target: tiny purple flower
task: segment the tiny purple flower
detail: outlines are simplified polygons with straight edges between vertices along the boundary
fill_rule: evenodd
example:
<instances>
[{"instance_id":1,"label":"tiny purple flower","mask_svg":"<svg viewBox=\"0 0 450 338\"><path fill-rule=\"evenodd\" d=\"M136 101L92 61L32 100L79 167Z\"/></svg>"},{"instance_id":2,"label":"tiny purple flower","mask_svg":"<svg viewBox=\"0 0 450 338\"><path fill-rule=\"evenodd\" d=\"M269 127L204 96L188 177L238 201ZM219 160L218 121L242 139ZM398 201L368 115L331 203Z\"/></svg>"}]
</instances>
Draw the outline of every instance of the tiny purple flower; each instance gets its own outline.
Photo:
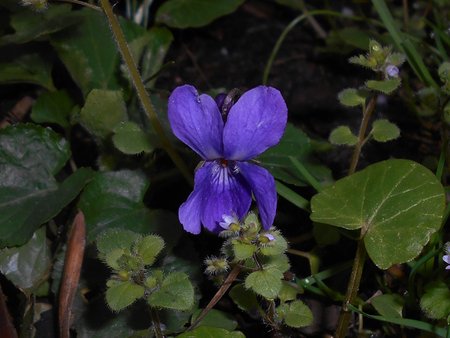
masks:
<instances>
[{"instance_id":1,"label":"tiny purple flower","mask_svg":"<svg viewBox=\"0 0 450 338\"><path fill-rule=\"evenodd\" d=\"M223 229L228 230L231 224L239 224L239 221L236 216L223 215L222 217L223 221L221 222L219 222L219 224Z\"/></svg>"},{"instance_id":2,"label":"tiny purple flower","mask_svg":"<svg viewBox=\"0 0 450 338\"><path fill-rule=\"evenodd\" d=\"M444 255L443 258L444 262L448 264L446 268L444 269L449 270L450 270L450 255Z\"/></svg>"},{"instance_id":3,"label":"tiny purple flower","mask_svg":"<svg viewBox=\"0 0 450 338\"><path fill-rule=\"evenodd\" d=\"M385 69L385 76L388 78L397 78L399 74L399 68L393 65L388 65Z\"/></svg>"},{"instance_id":4,"label":"tiny purple flower","mask_svg":"<svg viewBox=\"0 0 450 338\"><path fill-rule=\"evenodd\" d=\"M271 242L275 240L275 236L271 235L273 234L267 233L262 236L266 237L269 241L270 242Z\"/></svg>"},{"instance_id":5,"label":"tiny purple flower","mask_svg":"<svg viewBox=\"0 0 450 338\"><path fill-rule=\"evenodd\" d=\"M218 106L223 99L216 101L207 94L200 95L193 86L185 85L176 88L171 94L168 104L168 116L174 134L202 157L205 162L195 173L194 190L179 208L179 219L185 230L194 234L200 233L202 225L212 232L219 232L228 220L224 219L224 215L232 215L241 220L249 211L253 194L257 204L263 227L268 230L273 222L276 213L277 197L274 179L267 170L251 162L251 160L279 142L284 132L287 120L287 107L279 91L271 87L260 86L245 92L229 110L225 123Z\"/></svg>"}]
</instances>

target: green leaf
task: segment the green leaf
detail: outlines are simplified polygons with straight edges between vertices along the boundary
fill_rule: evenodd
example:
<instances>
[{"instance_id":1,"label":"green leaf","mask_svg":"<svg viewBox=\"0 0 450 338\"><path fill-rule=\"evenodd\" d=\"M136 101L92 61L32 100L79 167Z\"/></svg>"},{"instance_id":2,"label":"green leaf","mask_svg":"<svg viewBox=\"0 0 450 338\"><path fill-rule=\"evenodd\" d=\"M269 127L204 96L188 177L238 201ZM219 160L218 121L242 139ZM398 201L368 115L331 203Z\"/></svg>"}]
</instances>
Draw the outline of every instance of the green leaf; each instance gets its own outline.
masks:
<instances>
[{"instance_id":1,"label":"green leaf","mask_svg":"<svg viewBox=\"0 0 450 338\"><path fill-rule=\"evenodd\" d=\"M366 98L364 95L361 95L361 92L354 88L349 88L342 90L338 95L338 99L341 104L346 106L353 107L365 104Z\"/></svg>"},{"instance_id":2,"label":"green leaf","mask_svg":"<svg viewBox=\"0 0 450 338\"><path fill-rule=\"evenodd\" d=\"M52 64L38 54L34 53L32 54L27 54L20 56L9 62L4 62L0 63L0 84L23 83L27 83L39 85L51 91L55 89L51 76Z\"/></svg>"},{"instance_id":3,"label":"green leaf","mask_svg":"<svg viewBox=\"0 0 450 338\"><path fill-rule=\"evenodd\" d=\"M15 30L14 34L3 35L0 39L0 46L13 43L16 44L21 44L29 42L33 40L41 40L46 39L48 35L56 32L75 24L77 20L73 14L70 5L60 4L57 6L50 6L44 11L40 12L29 10L23 10L13 14L10 19L10 26Z\"/></svg>"},{"instance_id":4,"label":"green leaf","mask_svg":"<svg viewBox=\"0 0 450 338\"><path fill-rule=\"evenodd\" d=\"M400 131L398 127L393 123L385 119L379 119L375 121L374 121L372 125L372 129L371 133L372 133L374 139L379 142L385 142L393 140L399 137L400 135Z\"/></svg>"},{"instance_id":5,"label":"green leaf","mask_svg":"<svg viewBox=\"0 0 450 338\"><path fill-rule=\"evenodd\" d=\"M148 135L134 122L127 121L119 123L113 130L114 134L112 139L115 147L122 152L129 155L142 153L143 152L151 152L153 148Z\"/></svg>"},{"instance_id":6,"label":"green leaf","mask_svg":"<svg viewBox=\"0 0 450 338\"><path fill-rule=\"evenodd\" d=\"M177 336L177 338L246 338L240 331L235 331L231 332L222 328L210 327L205 326L201 326L193 330L183 333Z\"/></svg>"},{"instance_id":7,"label":"green leaf","mask_svg":"<svg viewBox=\"0 0 450 338\"><path fill-rule=\"evenodd\" d=\"M348 126L339 126L332 131L329 137L330 144L331 143L337 145L347 145L351 146L355 145L358 141L358 137L357 136L353 134Z\"/></svg>"},{"instance_id":8,"label":"green leaf","mask_svg":"<svg viewBox=\"0 0 450 338\"><path fill-rule=\"evenodd\" d=\"M185 273L177 272L172 272L164 280L160 288L152 293L150 295L147 300L152 307L157 307L178 310L187 310L193 306L194 302L194 289L188 277Z\"/></svg>"},{"instance_id":9,"label":"green leaf","mask_svg":"<svg viewBox=\"0 0 450 338\"><path fill-rule=\"evenodd\" d=\"M100 138L106 138L111 133L118 124L128 119L124 100L121 91L113 91L109 90L93 89L88 95L85 103L80 112L80 123L94 135Z\"/></svg>"},{"instance_id":10,"label":"green leaf","mask_svg":"<svg viewBox=\"0 0 450 338\"><path fill-rule=\"evenodd\" d=\"M157 256L164 247L165 245L164 240L160 237L156 235L151 235L143 237L136 242L135 247L137 254L142 258L144 265L149 265L153 264Z\"/></svg>"},{"instance_id":11,"label":"green leaf","mask_svg":"<svg viewBox=\"0 0 450 338\"><path fill-rule=\"evenodd\" d=\"M31 294L45 279L49 270L51 261L50 258L50 251L45 234L47 230L43 227L35 232L30 240L25 244L19 247L9 248L0 250L0 272L6 277L17 287Z\"/></svg>"},{"instance_id":12,"label":"green leaf","mask_svg":"<svg viewBox=\"0 0 450 338\"><path fill-rule=\"evenodd\" d=\"M248 243L244 243L236 239L232 239L232 247L234 255L236 260L243 260L252 257L252 255L256 252L257 248L254 244Z\"/></svg>"},{"instance_id":13,"label":"green leaf","mask_svg":"<svg viewBox=\"0 0 450 338\"><path fill-rule=\"evenodd\" d=\"M364 241L368 253L370 257L379 268L386 269L393 264L406 262L416 257L421 252L423 247L429 240L430 236L440 228L442 220L445 203L444 189L433 173L419 164L408 160L388 160L374 164L355 174L339 180L333 185L324 189L311 200L312 213L310 218L314 221L348 229L363 229Z\"/></svg>"},{"instance_id":14,"label":"green leaf","mask_svg":"<svg viewBox=\"0 0 450 338\"><path fill-rule=\"evenodd\" d=\"M221 328L226 330L231 331L235 330L237 326L237 322L231 314L221 311L215 309L211 309L207 314L200 322L197 326L205 326L210 327ZM192 316L191 320L191 324L194 323L197 318L201 313L202 309L198 309Z\"/></svg>"},{"instance_id":15,"label":"green leaf","mask_svg":"<svg viewBox=\"0 0 450 338\"><path fill-rule=\"evenodd\" d=\"M284 237L277 231L272 231L270 234L274 236L274 240L271 241L263 245L260 250L261 254L265 255L266 256L272 256L279 255L283 253L288 249L288 245Z\"/></svg>"},{"instance_id":16,"label":"green leaf","mask_svg":"<svg viewBox=\"0 0 450 338\"><path fill-rule=\"evenodd\" d=\"M297 288L293 286L288 282L284 280L282 282L282 287L280 291L278 296L281 302L283 303L288 301L295 300L299 292L298 288Z\"/></svg>"},{"instance_id":17,"label":"green leaf","mask_svg":"<svg viewBox=\"0 0 450 338\"><path fill-rule=\"evenodd\" d=\"M107 229L127 229L142 234L146 234L150 232L158 233L165 238L167 247L173 247L176 243L181 235L181 227L176 216L169 212L158 210L149 210L142 201L145 193L148 187L148 181L142 173L128 170L113 172L97 172L93 180L87 185L82 194L79 201L78 206L84 213L86 221L88 241L94 241L98 234Z\"/></svg>"},{"instance_id":18,"label":"green leaf","mask_svg":"<svg viewBox=\"0 0 450 338\"><path fill-rule=\"evenodd\" d=\"M213 2L207 2L200 0L168 0L161 5L156 14L156 22L163 23L173 28L177 28L200 27L208 24L219 17L232 13L245 1L243 0L217 0Z\"/></svg>"},{"instance_id":19,"label":"green leaf","mask_svg":"<svg viewBox=\"0 0 450 338\"><path fill-rule=\"evenodd\" d=\"M37 123L55 123L67 129L70 125L69 121L71 112L75 105L75 104L66 91L62 90L63 91L47 92L40 95L33 106L31 116L32 120Z\"/></svg>"},{"instance_id":20,"label":"green leaf","mask_svg":"<svg viewBox=\"0 0 450 338\"><path fill-rule=\"evenodd\" d=\"M106 292L106 299L107 303L112 310L117 312L127 307L140 298L144 296L145 288L130 281L120 282L122 281L109 280L108 284L108 288Z\"/></svg>"},{"instance_id":21,"label":"green leaf","mask_svg":"<svg viewBox=\"0 0 450 338\"><path fill-rule=\"evenodd\" d=\"M278 295L281 290L282 286L282 282L283 274L280 270L272 268L252 272L246 277L245 282L245 287L248 289L252 289L255 293L260 295L268 299L275 299Z\"/></svg>"},{"instance_id":22,"label":"green leaf","mask_svg":"<svg viewBox=\"0 0 450 338\"><path fill-rule=\"evenodd\" d=\"M65 30L60 33L52 35L51 42L53 46L75 82L81 89L85 97L93 88L114 90L120 88L118 75L119 56L106 19L103 14L88 8L77 11L76 14L77 22L76 29Z\"/></svg>"},{"instance_id":23,"label":"green leaf","mask_svg":"<svg viewBox=\"0 0 450 338\"><path fill-rule=\"evenodd\" d=\"M276 269L282 272L283 272L287 271L290 267L289 259L288 258L286 254L278 254L280 255L272 256L262 256L260 260L262 265L263 265L264 269Z\"/></svg>"},{"instance_id":24,"label":"green leaf","mask_svg":"<svg viewBox=\"0 0 450 338\"><path fill-rule=\"evenodd\" d=\"M381 92L385 94L389 94L391 93L399 87L401 83L401 79L399 78L393 78L393 79L377 81L378 80L370 80L366 82L366 86L370 89L375 90Z\"/></svg>"},{"instance_id":25,"label":"green leaf","mask_svg":"<svg viewBox=\"0 0 450 338\"><path fill-rule=\"evenodd\" d=\"M136 233L132 231L120 229L108 229L97 236L96 242L98 251L103 254L107 254L114 250L119 249L130 250L132 246L142 235Z\"/></svg>"},{"instance_id":26,"label":"green leaf","mask_svg":"<svg viewBox=\"0 0 450 338\"><path fill-rule=\"evenodd\" d=\"M173 40L173 35L168 29L161 27L153 27L136 38L129 44L133 54L133 56L139 65L140 73L146 84L147 88L151 88L156 80L157 78L150 80L150 77L154 76L161 69L167 52Z\"/></svg>"},{"instance_id":27,"label":"green leaf","mask_svg":"<svg viewBox=\"0 0 450 338\"><path fill-rule=\"evenodd\" d=\"M253 312L260 308L257 298L253 291L245 289L244 284L240 283L232 287L229 294L234 303L242 310L246 312Z\"/></svg>"},{"instance_id":28,"label":"green leaf","mask_svg":"<svg viewBox=\"0 0 450 338\"><path fill-rule=\"evenodd\" d=\"M310 184L296 168L290 158L292 156L300 162L305 167L308 172L312 173L314 177L320 181L332 181L330 170L324 166L319 164L313 157L314 152L309 138L303 131L288 123L284 134L278 145L269 149L257 158L259 162L271 172L274 177L287 183L299 186L305 186Z\"/></svg>"},{"instance_id":29,"label":"green leaf","mask_svg":"<svg viewBox=\"0 0 450 338\"><path fill-rule=\"evenodd\" d=\"M428 284L425 288L425 292L420 301L421 308L429 318L434 319L446 319L450 314L450 290L444 282L440 281L435 281Z\"/></svg>"},{"instance_id":30,"label":"green leaf","mask_svg":"<svg viewBox=\"0 0 450 338\"><path fill-rule=\"evenodd\" d=\"M292 302L288 304L281 304L276 310L278 315L284 320L285 324L291 327L298 328L308 326L313 323L313 316L311 311L308 306L306 306L302 301L297 300Z\"/></svg>"},{"instance_id":31,"label":"green leaf","mask_svg":"<svg viewBox=\"0 0 450 338\"><path fill-rule=\"evenodd\" d=\"M55 216L68 204L75 198L87 182L91 179L92 171L88 169L79 169L61 184L56 181L53 176L59 172L70 156L70 152L66 141L50 130L34 125L17 125L0 130L0 188L1 192L0 201L0 247L20 245L29 240L36 229L41 225Z\"/></svg>"},{"instance_id":32,"label":"green leaf","mask_svg":"<svg viewBox=\"0 0 450 338\"><path fill-rule=\"evenodd\" d=\"M379 296L378 296L371 299L371 303L378 313L383 316L389 318L402 318L402 312L404 304L404 299L400 295L396 294L384 294Z\"/></svg>"}]
</instances>

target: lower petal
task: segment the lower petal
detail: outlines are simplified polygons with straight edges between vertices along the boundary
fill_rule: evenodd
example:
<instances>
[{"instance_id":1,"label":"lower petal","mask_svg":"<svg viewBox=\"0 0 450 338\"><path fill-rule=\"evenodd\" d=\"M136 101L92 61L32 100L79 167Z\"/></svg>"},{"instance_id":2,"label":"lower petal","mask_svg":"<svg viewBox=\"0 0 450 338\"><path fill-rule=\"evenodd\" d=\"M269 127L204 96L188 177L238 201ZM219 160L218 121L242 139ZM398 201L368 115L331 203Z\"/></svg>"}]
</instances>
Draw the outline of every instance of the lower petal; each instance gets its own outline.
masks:
<instances>
[{"instance_id":1,"label":"lower petal","mask_svg":"<svg viewBox=\"0 0 450 338\"><path fill-rule=\"evenodd\" d=\"M251 193L249 187L241 175L233 171L233 166L223 166L219 163L215 162L211 162L209 166L211 171L209 185L205 184L203 212L201 221L205 227L211 231L216 232L223 230L219 224L223 219L223 216L236 216L240 219L248 212L251 202Z\"/></svg>"},{"instance_id":2,"label":"lower petal","mask_svg":"<svg viewBox=\"0 0 450 338\"><path fill-rule=\"evenodd\" d=\"M275 182L273 176L265 169L257 165L246 162L238 162L240 172L244 178L245 178L254 194L262 224L264 229L269 229L272 225L276 214L277 202L277 196Z\"/></svg>"},{"instance_id":3,"label":"lower petal","mask_svg":"<svg viewBox=\"0 0 450 338\"><path fill-rule=\"evenodd\" d=\"M203 211L204 203L205 195L204 197L205 188L208 188L210 178L209 176L210 170L207 164L198 169L195 174L194 183L195 181L193 192L189 196L187 200L180 206L179 211L179 219L185 231L195 234L199 234L201 230L201 216Z\"/></svg>"}]
</instances>

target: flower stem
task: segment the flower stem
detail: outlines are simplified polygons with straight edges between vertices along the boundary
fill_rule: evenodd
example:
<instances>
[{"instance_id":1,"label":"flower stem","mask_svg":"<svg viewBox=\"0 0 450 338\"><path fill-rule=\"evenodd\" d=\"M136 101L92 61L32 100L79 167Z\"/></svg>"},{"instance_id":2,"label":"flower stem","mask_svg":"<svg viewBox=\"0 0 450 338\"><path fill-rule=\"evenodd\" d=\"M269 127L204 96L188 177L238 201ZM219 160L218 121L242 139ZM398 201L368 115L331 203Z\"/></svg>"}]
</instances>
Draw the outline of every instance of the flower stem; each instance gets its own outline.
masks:
<instances>
[{"instance_id":1,"label":"flower stem","mask_svg":"<svg viewBox=\"0 0 450 338\"><path fill-rule=\"evenodd\" d=\"M150 312L151 320L153 325L153 329L156 337L159 338L163 338L164 336L161 330L160 321L157 311L153 308L150 308Z\"/></svg>"},{"instance_id":2,"label":"flower stem","mask_svg":"<svg viewBox=\"0 0 450 338\"><path fill-rule=\"evenodd\" d=\"M348 329L351 315L348 305L353 303L357 295L361 279L366 256L366 251L364 243L364 238L362 235L358 241L356 253L349 282L347 288L347 292L344 300L335 335L336 338L344 338ZM376 105L377 95L374 95L367 106L363 108L363 116L360 127L358 137L358 142L355 147L352 157L348 175L355 173L362 147L366 140L366 135L368 124Z\"/></svg>"},{"instance_id":3,"label":"flower stem","mask_svg":"<svg viewBox=\"0 0 450 338\"><path fill-rule=\"evenodd\" d=\"M141 104L153 128L158 136L162 146L186 180L193 186L193 179L190 171L180 156L173 147L165 134L154 108L132 56L122 30L120 26L117 18L114 14L111 6L109 0L100 0L101 6L107 18L119 51L128 70L134 86L138 95Z\"/></svg>"},{"instance_id":4,"label":"flower stem","mask_svg":"<svg viewBox=\"0 0 450 338\"><path fill-rule=\"evenodd\" d=\"M336 338L345 338L348 328L350 322L351 314L348 305L353 303L357 295L365 261L366 255L366 251L363 239L360 239L358 242L357 250L355 258L353 265L349 283L347 288L347 292L344 300L335 335Z\"/></svg>"},{"instance_id":5,"label":"flower stem","mask_svg":"<svg viewBox=\"0 0 450 338\"><path fill-rule=\"evenodd\" d=\"M355 147L352 157L350 166L348 171L348 175L353 174L356 170L362 148L365 142L365 137L369 121L371 117L375 107L377 98L377 94L371 98L367 106L363 112L363 117L360 126L358 137L358 141Z\"/></svg>"},{"instance_id":6,"label":"flower stem","mask_svg":"<svg viewBox=\"0 0 450 338\"><path fill-rule=\"evenodd\" d=\"M241 266L238 262L234 267L229 274L219 289L214 296L196 319L192 324L186 331L194 330L207 314L217 303L225 294L233 282L235 281L241 270Z\"/></svg>"}]
</instances>

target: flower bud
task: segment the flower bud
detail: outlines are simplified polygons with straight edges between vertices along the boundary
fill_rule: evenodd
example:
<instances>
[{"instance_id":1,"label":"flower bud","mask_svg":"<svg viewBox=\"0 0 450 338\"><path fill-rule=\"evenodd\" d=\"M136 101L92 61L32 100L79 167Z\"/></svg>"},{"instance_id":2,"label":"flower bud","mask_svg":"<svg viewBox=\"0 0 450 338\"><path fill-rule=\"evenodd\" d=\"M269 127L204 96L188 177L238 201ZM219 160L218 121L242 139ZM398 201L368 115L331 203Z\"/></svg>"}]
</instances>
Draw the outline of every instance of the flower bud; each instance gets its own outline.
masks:
<instances>
[{"instance_id":1,"label":"flower bud","mask_svg":"<svg viewBox=\"0 0 450 338\"><path fill-rule=\"evenodd\" d=\"M47 9L48 5L48 1L46 0L21 0L21 5L25 7L31 7L33 10L38 11L43 11Z\"/></svg>"},{"instance_id":2,"label":"flower bud","mask_svg":"<svg viewBox=\"0 0 450 338\"><path fill-rule=\"evenodd\" d=\"M222 257L223 258L211 257L205 259L205 265L207 266L204 272L211 275L215 275L227 272L229 269L229 264L226 258Z\"/></svg>"}]
</instances>

